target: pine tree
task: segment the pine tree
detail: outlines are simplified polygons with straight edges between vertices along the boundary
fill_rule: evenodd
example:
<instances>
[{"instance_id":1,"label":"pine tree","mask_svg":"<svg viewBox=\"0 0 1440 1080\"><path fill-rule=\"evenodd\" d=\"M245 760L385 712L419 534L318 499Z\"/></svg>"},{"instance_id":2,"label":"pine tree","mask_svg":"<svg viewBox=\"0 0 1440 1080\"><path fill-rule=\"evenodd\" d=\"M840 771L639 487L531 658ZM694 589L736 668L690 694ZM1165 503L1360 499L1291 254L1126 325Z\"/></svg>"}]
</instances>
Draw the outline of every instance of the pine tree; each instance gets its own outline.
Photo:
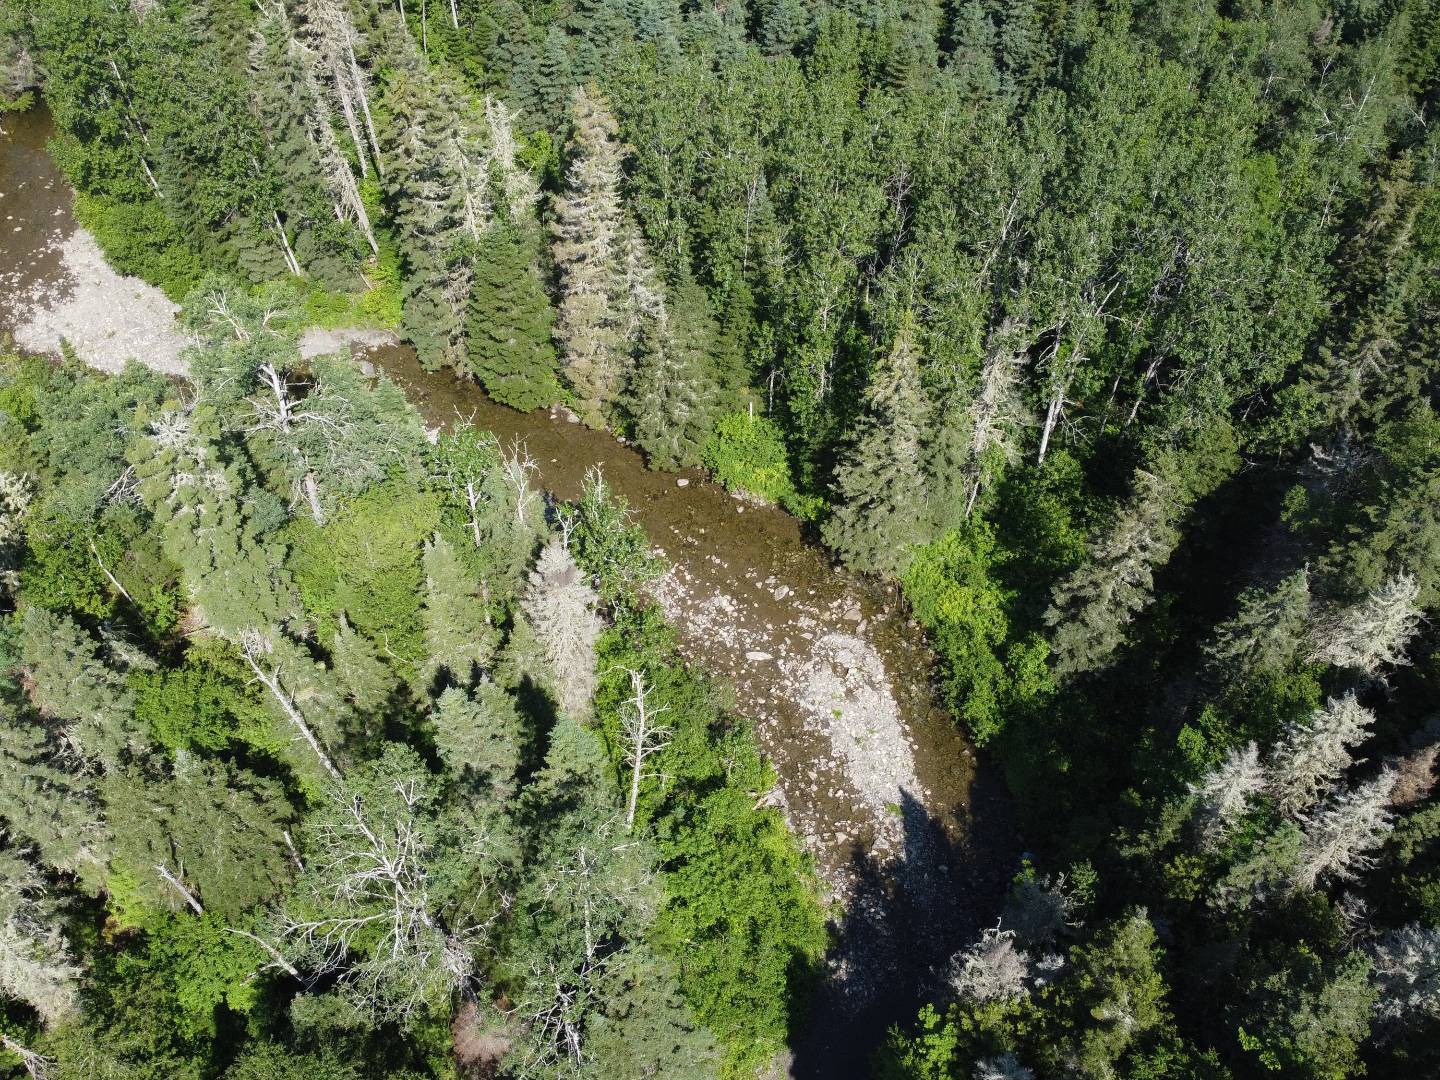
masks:
<instances>
[{"instance_id":1,"label":"pine tree","mask_svg":"<svg viewBox=\"0 0 1440 1080\"><path fill-rule=\"evenodd\" d=\"M21 661L29 677L32 701L39 711L64 723L65 739L81 754L107 769L114 768L127 753L137 752L147 744L146 736L134 715L134 694L121 673L112 669L101 657L99 645L69 618L30 605L22 612L18 642Z\"/></svg>"},{"instance_id":2,"label":"pine tree","mask_svg":"<svg viewBox=\"0 0 1440 1080\"><path fill-rule=\"evenodd\" d=\"M479 682L472 691L453 686L439 695L431 714L436 748L447 768L456 774L464 776L498 803L503 803L514 794L521 752L522 726L513 697L487 679Z\"/></svg>"},{"instance_id":3,"label":"pine tree","mask_svg":"<svg viewBox=\"0 0 1440 1080\"><path fill-rule=\"evenodd\" d=\"M33 1007L47 1026L74 1015L79 1009L78 984L82 971L72 958L60 929L60 907L47 894L47 887L33 866L15 851L0 851L0 991Z\"/></svg>"},{"instance_id":4,"label":"pine tree","mask_svg":"<svg viewBox=\"0 0 1440 1080\"><path fill-rule=\"evenodd\" d=\"M927 501L921 459L921 431L928 409L920 378L918 350L911 321L905 320L892 347L876 367L864 396L864 413L857 436L839 468L835 485L839 503L821 532L825 540L849 566L891 577L900 575L909 566L914 546L925 540L922 529Z\"/></svg>"},{"instance_id":5,"label":"pine tree","mask_svg":"<svg viewBox=\"0 0 1440 1080\"><path fill-rule=\"evenodd\" d=\"M581 419L592 426L604 426L606 409L619 397L626 372L626 333L629 304L622 260L626 224L619 194L622 151L616 123L604 101L579 88L571 101L571 136L566 148L567 165L565 189L554 201L552 230L554 258L559 276L561 297L556 332L564 350L565 376L576 397Z\"/></svg>"},{"instance_id":6,"label":"pine tree","mask_svg":"<svg viewBox=\"0 0 1440 1080\"><path fill-rule=\"evenodd\" d=\"M522 605L523 612L544 650L558 703L567 715L577 719L588 717L596 682L596 646L603 624L597 610L599 597L573 561L568 551L559 540L552 540L542 551L531 574Z\"/></svg>"},{"instance_id":7,"label":"pine tree","mask_svg":"<svg viewBox=\"0 0 1440 1080\"><path fill-rule=\"evenodd\" d=\"M1420 585L1414 575L1402 571L1391 576L1362 600L1353 605L1335 610L1318 620L1313 630L1310 658L1343 667L1351 667L1373 675L1382 668L1407 664L1406 646L1419 628L1423 614L1416 605Z\"/></svg>"},{"instance_id":8,"label":"pine tree","mask_svg":"<svg viewBox=\"0 0 1440 1080\"><path fill-rule=\"evenodd\" d=\"M475 278L469 306L466 338L467 360L466 371L478 379L492 398L517 410L528 411L557 402L563 393L558 380L558 354L553 341L555 313L539 277L537 241L531 230L510 224L499 224L485 235L477 252Z\"/></svg>"},{"instance_id":9,"label":"pine tree","mask_svg":"<svg viewBox=\"0 0 1440 1080\"><path fill-rule=\"evenodd\" d=\"M1088 671L1100 666L1124 641L1126 626L1152 598L1154 568L1169 556L1180 536L1174 522L1179 510L1173 493L1157 474L1141 469L1135 475L1132 494L1108 529L1092 538L1088 562L1056 585L1045 621L1055 629L1053 644L1056 672L1062 677Z\"/></svg>"},{"instance_id":10,"label":"pine tree","mask_svg":"<svg viewBox=\"0 0 1440 1080\"><path fill-rule=\"evenodd\" d=\"M652 467L671 470L698 464L700 450L711 432L717 411L719 392L715 377L718 332L702 289L692 281L676 293L676 304L665 321L648 320L638 350L638 360L631 381L628 409L633 421L634 436Z\"/></svg>"},{"instance_id":11,"label":"pine tree","mask_svg":"<svg viewBox=\"0 0 1440 1080\"><path fill-rule=\"evenodd\" d=\"M1243 747L1231 748L1225 759L1196 784L1191 785L1190 791L1198 800L1202 833L1208 846L1212 846L1225 837L1250 808L1251 800L1265 789L1266 781L1256 743L1252 741Z\"/></svg>"},{"instance_id":12,"label":"pine tree","mask_svg":"<svg viewBox=\"0 0 1440 1080\"><path fill-rule=\"evenodd\" d=\"M1317 798L1332 786L1354 762L1352 749L1369 737L1375 716L1357 702L1354 692L1350 692L1342 698L1332 698L1303 721L1292 724L1274 758L1269 785L1282 812L1295 815L1309 808Z\"/></svg>"},{"instance_id":13,"label":"pine tree","mask_svg":"<svg viewBox=\"0 0 1440 1080\"><path fill-rule=\"evenodd\" d=\"M499 634L492 624L479 588L451 545L437 535L427 543L423 559L426 582L424 618L428 656L427 670L433 674L443 673L449 681L468 686L491 665Z\"/></svg>"},{"instance_id":14,"label":"pine tree","mask_svg":"<svg viewBox=\"0 0 1440 1080\"><path fill-rule=\"evenodd\" d=\"M1303 819L1304 835L1299 860L1292 877L1292 885L1299 888L1314 888L1321 877L1354 878L1361 871L1373 865L1371 854L1384 840L1392 827L1393 817L1387 806L1397 778L1394 770L1387 768L1373 779L1349 790L1341 790L1330 802Z\"/></svg>"}]
</instances>

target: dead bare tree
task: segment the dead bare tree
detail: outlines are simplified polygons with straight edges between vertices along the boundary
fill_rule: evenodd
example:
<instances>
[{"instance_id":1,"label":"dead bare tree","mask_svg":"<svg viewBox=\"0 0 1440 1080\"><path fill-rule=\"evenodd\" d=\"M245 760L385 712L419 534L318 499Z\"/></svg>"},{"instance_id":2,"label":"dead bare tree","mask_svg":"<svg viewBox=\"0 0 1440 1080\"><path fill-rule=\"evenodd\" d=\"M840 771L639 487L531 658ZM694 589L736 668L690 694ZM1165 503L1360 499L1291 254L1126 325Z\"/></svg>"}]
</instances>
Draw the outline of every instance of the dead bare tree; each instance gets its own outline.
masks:
<instances>
[{"instance_id":1,"label":"dead bare tree","mask_svg":"<svg viewBox=\"0 0 1440 1080\"><path fill-rule=\"evenodd\" d=\"M630 784L626 809L625 826L627 833L633 830L638 798L646 761L669 744L672 730L660 722L660 717L670 709L668 705L653 707L648 699L654 687L647 685L643 672L635 669L626 669L630 680L632 695L620 708L620 721L626 742L626 759L631 768Z\"/></svg>"},{"instance_id":2,"label":"dead bare tree","mask_svg":"<svg viewBox=\"0 0 1440 1080\"><path fill-rule=\"evenodd\" d=\"M310 748L330 776L338 781L340 774L283 683L285 675L283 667L272 659L275 651L273 643L259 630L251 629L241 632L239 643L242 655L255 677L269 693L287 719Z\"/></svg>"}]
</instances>

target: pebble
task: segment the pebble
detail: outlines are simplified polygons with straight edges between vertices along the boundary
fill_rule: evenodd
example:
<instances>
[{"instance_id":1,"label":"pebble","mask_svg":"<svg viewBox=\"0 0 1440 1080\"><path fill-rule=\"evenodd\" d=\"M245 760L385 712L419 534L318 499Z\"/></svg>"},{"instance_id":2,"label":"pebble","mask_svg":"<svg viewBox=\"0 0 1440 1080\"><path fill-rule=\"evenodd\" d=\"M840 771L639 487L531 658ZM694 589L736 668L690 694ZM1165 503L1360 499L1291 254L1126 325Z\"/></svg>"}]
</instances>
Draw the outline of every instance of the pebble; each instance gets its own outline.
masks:
<instances>
[{"instance_id":1,"label":"pebble","mask_svg":"<svg viewBox=\"0 0 1440 1080\"><path fill-rule=\"evenodd\" d=\"M684 488L689 486L691 480L682 477L677 479L675 483L677 488Z\"/></svg>"},{"instance_id":2,"label":"pebble","mask_svg":"<svg viewBox=\"0 0 1440 1080\"><path fill-rule=\"evenodd\" d=\"M772 654L763 651L755 650L746 651L746 659L752 661L765 661L774 659Z\"/></svg>"}]
</instances>

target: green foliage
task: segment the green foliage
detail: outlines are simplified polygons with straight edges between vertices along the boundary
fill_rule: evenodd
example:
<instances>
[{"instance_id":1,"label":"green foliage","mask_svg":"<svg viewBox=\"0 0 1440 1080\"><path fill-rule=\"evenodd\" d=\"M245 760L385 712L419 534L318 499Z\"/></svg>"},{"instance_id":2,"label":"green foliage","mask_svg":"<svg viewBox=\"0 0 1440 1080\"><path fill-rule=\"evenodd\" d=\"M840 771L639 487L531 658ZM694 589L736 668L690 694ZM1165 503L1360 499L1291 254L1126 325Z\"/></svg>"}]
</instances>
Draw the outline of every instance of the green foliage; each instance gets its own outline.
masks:
<instances>
[{"instance_id":1,"label":"green foliage","mask_svg":"<svg viewBox=\"0 0 1440 1080\"><path fill-rule=\"evenodd\" d=\"M662 562L651 553L649 540L643 528L633 520L630 509L624 498L613 493L598 468L587 473L581 497L575 509L572 551L576 564L594 576L601 598L613 605L634 601L636 592L642 584L662 572Z\"/></svg>"},{"instance_id":2,"label":"green foliage","mask_svg":"<svg viewBox=\"0 0 1440 1080\"><path fill-rule=\"evenodd\" d=\"M292 552L288 561L307 611L317 622L322 640L332 639L342 613L358 631L404 664L417 665L426 655L423 617L424 577L421 563L422 543L439 525L439 506L434 498L397 485L378 486L342 508L335 518L320 528L300 519L288 526L287 537Z\"/></svg>"},{"instance_id":3,"label":"green foliage","mask_svg":"<svg viewBox=\"0 0 1440 1080\"><path fill-rule=\"evenodd\" d=\"M147 726L154 741L174 753L192 749L207 751L223 750L235 740L261 747L273 746L272 724L246 667L231 647L217 638L194 642L186 651L179 667L138 672L129 677L135 692L135 715L138 722Z\"/></svg>"},{"instance_id":4,"label":"green foliage","mask_svg":"<svg viewBox=\"0 0 1440 1080\"><path fill-rule=\"evenodd\" d=\"M944 661L946 672L945 690L948 702L967 722L972 738L981 746L993 739L1003 727L1005 711L1017 701L1033 700L1050 687L1045 667L1046 645L1035 637L1012 642L1007 609L1012 598L993 578L998 552L993 531L982 522L954 530L919 550L901 579L907 598Z\"/></svg>"},{"instance_id":5,"label":"green foliage","mask_svg":"<svg viewBox=\"0 0 1440 1080\"><path fill-rule=\"evenodd\" d=\"M110 263L122 273L140 278L160 288L173 300L179 301L195 288L206 273L207 265L201 254L167 215L161 203L151 199L131 203L103 195L89 195L77 193L75 208L76 221L94 235Z\"/></svg>"},{"instance_id":6,"label":"green foliage","mask_svg":"<svg viewBox=\"0 0 1440 1080\"><path fill-rule=\"evenodd\" d=\"M728 490L768 503L781 504L803 519L814 518L817 507L798 495L793 482L784 441L779 428L771 419L744 412L724 414L716 421L713 432L701 450L701 461Z\"/></svg>"},{"instance_id":7,"label":"green foliage","mask_svg":"<svg viewBox=\"0 0 1440 1080\"><path fill-rule=\"evenodd\" d=\"M650 822L661 855L666 897L652 933L656 947L679 964L682 990L701 1020L718 1036L725 1051L726 1069L738 1077L756 1070L782 1045L788 1030L790 1001L803 990L825 947L826 935L811 870L774 809L756 807L754 793L768 791L776 781L747 732L719 710L710 691L674 654L673 638L652 608L633 613L602 641L601 669L608 672L597 694L597 713L617 771L622 771L624 744L617 713L630 686L625 669L644 669L653 689L652 707L666 709L664 719L674 735L654 761L654 772L665 780L645 788L641 820Z\"/></svg>"}]
</instances>

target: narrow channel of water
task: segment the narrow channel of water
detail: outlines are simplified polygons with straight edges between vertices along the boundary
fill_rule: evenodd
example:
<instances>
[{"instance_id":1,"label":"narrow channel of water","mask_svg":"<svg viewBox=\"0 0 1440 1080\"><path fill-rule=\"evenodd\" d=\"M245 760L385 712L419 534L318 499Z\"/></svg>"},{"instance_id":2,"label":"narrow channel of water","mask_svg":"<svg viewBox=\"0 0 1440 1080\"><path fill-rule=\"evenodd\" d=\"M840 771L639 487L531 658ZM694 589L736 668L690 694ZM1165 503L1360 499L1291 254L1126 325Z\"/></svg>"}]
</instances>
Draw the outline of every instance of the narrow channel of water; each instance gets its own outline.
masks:
<instances>
[{"instance_id":1,"label":"narrow channel of water","mask_svg":"<svg viewBox=\"0 0 1440 1080\"><path fill-rule=\"evenodd\" d=\"M588 469L600 467L609 485L627 500L653 543L675 567L655 591L677 630L684 655L731 694L737 711L753 719L760 744L780 775L779 800L837 898L837 947L788 1069L793 1077L867 1076L866 1058L889 1023L909 1019L933 970L990 918L1014 860L1007 800L932 695L933 654L885 590L841 573L788 514L738 501L694 471L677 475L650 471L636 451L547 409L524 415L491 402L474 384L421 369L408 346L383 346L365 353L399 383L432 426L466 422L494 432L506 447L522 445L535 462L543 485L564 500L576 497ZM0 304L0 330L15 328L26 315L13 299L28 294L63 298L75 285L55 251L76 230L69 189L44 149L50 117L38 109L5 118L0 140L0 279L9 302Z\"/></svg>"}]
</instances>

